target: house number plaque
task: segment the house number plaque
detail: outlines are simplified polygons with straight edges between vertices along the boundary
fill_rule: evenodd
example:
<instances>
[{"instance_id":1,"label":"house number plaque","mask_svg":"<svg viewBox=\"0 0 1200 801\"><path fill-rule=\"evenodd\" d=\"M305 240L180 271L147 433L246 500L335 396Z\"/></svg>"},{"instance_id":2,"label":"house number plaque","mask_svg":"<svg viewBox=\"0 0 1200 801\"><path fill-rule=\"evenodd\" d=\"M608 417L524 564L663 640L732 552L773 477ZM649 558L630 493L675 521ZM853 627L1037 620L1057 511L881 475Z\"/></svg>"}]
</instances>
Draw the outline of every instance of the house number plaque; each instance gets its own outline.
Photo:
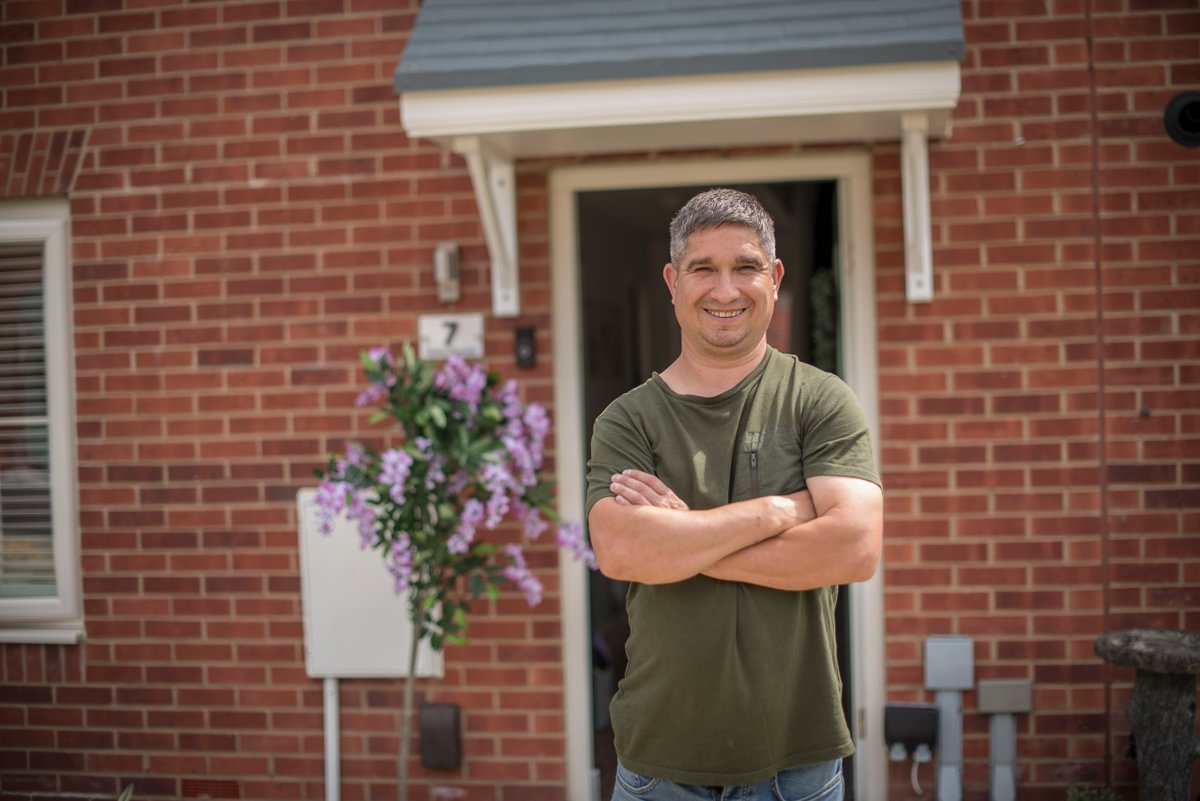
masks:
<instances>
[{"instance_id":1,"label":"house number plaque","mask_svg":"<svg viewBox=\"0 0 1200 801\"><path fill-rule=\"evenodd\" d=\"M460 314L434 314L418 315L418 357L423 360L443 360L454 354L466 360L482 359L484 354L483 337L483 315L479 313L464 313Z\"/></svg>"}]
</instances>

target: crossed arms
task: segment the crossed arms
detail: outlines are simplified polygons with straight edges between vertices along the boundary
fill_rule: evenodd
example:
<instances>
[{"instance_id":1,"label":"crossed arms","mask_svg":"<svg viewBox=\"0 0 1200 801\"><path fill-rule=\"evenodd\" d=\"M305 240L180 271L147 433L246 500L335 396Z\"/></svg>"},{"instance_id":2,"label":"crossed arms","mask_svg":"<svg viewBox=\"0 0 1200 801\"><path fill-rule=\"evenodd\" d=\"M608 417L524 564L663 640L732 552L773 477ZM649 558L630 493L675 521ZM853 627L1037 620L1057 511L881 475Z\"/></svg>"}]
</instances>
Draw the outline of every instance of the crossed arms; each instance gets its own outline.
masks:
<instances>
[{"instance_id":1,"label":"crossed arms","mask_svg":"<svg viewBox=\"0 0 1200 801\"><path fill-rule=\"evenodd\" d=\"M691 510L662 481L647 472L628 469L612 477L612 496L594 503L588 519L592 545L602 571L611 578L648 584L671 583L700 575L793 591L866 580L875 573L882 546L882 492L878 486L864 479L835 476L815 476L807 479L807 489L789 495L761 497L704 510Z\"/></svg>"}]
</instances>

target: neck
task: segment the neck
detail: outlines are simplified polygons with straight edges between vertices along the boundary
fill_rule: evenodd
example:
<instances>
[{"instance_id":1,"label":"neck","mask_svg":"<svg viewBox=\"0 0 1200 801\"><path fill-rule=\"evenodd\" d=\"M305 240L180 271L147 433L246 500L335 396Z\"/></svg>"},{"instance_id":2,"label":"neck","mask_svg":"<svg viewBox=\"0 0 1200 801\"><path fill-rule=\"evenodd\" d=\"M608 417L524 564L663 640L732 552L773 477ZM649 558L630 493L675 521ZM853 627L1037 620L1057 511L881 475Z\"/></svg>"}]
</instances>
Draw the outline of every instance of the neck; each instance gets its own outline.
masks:
<instances>
[{"instance_id":1,"label":"neck","mask_svg":"<svg viewBox=\"0 0 1200 801\"><path fill-rule=\"evenodd\" d=\"M675 393L706 397L713 397L735 386L754 370L766 354L767 345L765 337L751 350L735 357L697 352L685 343L679 356L660 376Z\"/></svg>"}]
</instances>

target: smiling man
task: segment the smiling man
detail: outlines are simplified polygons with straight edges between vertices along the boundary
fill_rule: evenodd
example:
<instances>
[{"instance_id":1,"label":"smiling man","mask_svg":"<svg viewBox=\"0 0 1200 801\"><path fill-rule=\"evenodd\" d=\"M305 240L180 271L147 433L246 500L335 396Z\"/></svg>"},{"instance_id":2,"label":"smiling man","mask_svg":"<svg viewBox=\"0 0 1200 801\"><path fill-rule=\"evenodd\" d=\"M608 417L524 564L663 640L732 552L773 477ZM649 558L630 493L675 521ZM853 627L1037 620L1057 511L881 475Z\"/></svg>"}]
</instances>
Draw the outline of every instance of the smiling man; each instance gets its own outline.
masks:
<instances>
[{"instance_id":1,"label":"smiling man","mask_svg":"<svg viewBox=\"0 0 1200 801\"><path fill-rule=\"evenodd\" d=\"M830 801L843 798L841 761L854 750L841 708L834 621L837 585L871 578L881 551L882 495L864 416L852 392L840 379L767 346L766 335L785 268L775 256L774 223L755 197L719 188L691 198L671 222L671 260L662 271L682 334L681 354L669 367L612 403L595 422L588 478L588 519L593 548L605 575L631 583L627 601L631 632L627 645L628 667L610 707L619 762L614 800L738 799L742 801Z\"/></svg>"}]
</instances>

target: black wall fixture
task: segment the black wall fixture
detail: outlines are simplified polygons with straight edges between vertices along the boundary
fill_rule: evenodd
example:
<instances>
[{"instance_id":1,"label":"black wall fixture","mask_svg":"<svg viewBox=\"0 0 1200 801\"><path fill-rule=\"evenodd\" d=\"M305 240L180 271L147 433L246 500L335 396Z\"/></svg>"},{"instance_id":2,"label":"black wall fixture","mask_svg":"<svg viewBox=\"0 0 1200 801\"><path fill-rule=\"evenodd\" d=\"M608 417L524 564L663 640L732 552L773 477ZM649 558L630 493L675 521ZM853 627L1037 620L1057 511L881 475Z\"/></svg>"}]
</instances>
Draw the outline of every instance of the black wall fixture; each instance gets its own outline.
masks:
<instances>
[{"instance_id":1,"label":"black wall fixture","mask_svg":"<svg viewBox=\"0 0 1200 801\"><path fill-rule=\"evenodd\" d=\"M459 707L455 704L445 703L427 703L420 707L419 720L421 765L426 769L454 771L460 769L462 764L462 745Z\"/></svg>"},{"instance_id":2,"label":"black wall fixture","mask_svg":"<svg viewBox=\"0 0 1200 801\"><path fill-rule=\"evenodd\" d=\"M1200 147L1200 91L1190 91L1178 94L1168 102L1164 114L1164 126L1169 137L1177 143L1185 147Z\"/></svg>"}]
</instances>

